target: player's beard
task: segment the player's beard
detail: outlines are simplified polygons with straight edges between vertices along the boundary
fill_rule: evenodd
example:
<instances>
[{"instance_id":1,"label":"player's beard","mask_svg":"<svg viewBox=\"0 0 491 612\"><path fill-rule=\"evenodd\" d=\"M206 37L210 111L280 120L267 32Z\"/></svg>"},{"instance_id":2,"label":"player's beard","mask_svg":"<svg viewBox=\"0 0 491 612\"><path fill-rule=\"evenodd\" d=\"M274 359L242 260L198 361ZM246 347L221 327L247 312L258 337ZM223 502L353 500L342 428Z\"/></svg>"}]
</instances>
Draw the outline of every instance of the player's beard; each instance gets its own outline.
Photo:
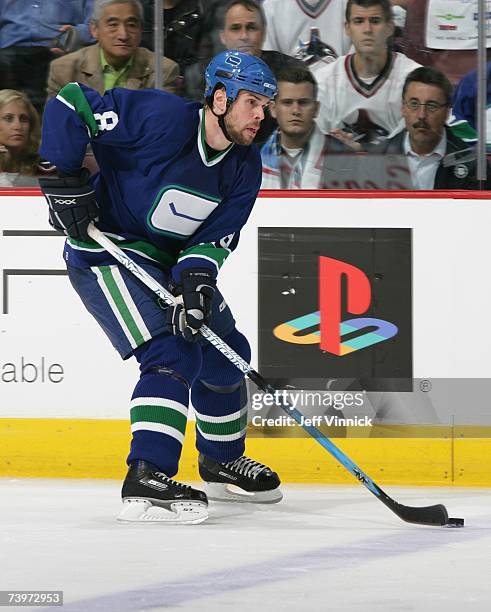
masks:
<instances>
[{"instance_id":1,"label":"player's beard","mask_svg":"<svg viewBox=\"0 0 491 612\"><path fill-rule=\"evenodd\" d=\"M255 126L245 126L241 129L234 126L234 118L233 112L225 115L224 120L225 126L228 134L232 140L231 141L236 144L241 145L247 146L253 143L255 135L248 131L246 131L246 127L255 127L259 128L259 125Z\"/></svg>"}]
</instances>

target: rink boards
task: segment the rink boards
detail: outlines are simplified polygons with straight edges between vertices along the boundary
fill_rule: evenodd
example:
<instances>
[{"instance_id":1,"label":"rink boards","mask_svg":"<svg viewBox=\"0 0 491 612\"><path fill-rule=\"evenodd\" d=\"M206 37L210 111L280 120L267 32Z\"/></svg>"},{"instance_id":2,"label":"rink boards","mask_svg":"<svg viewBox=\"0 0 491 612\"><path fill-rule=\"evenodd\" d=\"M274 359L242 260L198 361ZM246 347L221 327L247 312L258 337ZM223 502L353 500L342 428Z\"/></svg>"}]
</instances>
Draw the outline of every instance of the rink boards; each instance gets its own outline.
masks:
<instances>
[{"instance_id":1,"label":"rink boards","mask_svg":"<svg viewBox=\"0 0 491 612\"><path fill-rule=\"evenodd\" d=\"M121 477L129 438L127 418L128 402L138 369L131 361L123 364L95 323L83 309L66 276L61 255L63 238L49 231L44 203L36 190L0 195L0 260L2 269L0 331L0 475L87 477ZM346 230L411 230L411 368L415 379L488 379L491 360L491 331L487 320L491 307L491 290L489 279L491 210L488 197L425 193L366 193L266 192L260 197L235 253L226 262L220 274L220 285L241 329L251 341L255 368L258 364L259 282L262 265L258 256L258 236L272 229L290 228L292 235L313 228L337 228L342 236ZM436 435L427 434L395 437L351 438L338 442L374 479L393 483L491 485L491 453L486 419L481 418L488 406L469 404L446 419ZM251 437L248 443L249 454L274 465L285 481L316 482L351 482L351 477L309 438ZM197 471L191 431L186 441L180 476L191 479ZM267 307L274 310L275 302L268 301ZM287 299L279 296L278 308Z\"/></svg>"}]
</instances>

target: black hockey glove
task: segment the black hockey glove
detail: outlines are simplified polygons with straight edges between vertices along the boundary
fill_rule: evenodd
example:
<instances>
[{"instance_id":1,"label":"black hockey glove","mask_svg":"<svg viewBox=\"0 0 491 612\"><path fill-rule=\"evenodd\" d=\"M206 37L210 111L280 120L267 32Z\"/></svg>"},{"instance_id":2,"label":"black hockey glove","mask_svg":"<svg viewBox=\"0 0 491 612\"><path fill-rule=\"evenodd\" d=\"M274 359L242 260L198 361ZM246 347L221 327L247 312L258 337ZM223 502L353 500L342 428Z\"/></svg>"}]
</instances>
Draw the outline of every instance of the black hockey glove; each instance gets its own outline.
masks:
<instances>
[{"instance_id":1,"label":"black hockey glove","mask_svg":"<svg viewBox=\"0 0 491 612\"><path fill-rule=\"evenodd\" d=\"M98 217L98 207L93 188L88 182L89 173L82 171L79 177L39 178L39 185L49 205L49 223L56 230L77 240L90 241L87 231L89 223Z\"/></svg>"},{"instance_id":2,"label":"black hockey glove","mask_svg":"<svg viewBox=\"0 0 491 612\"><path fill-rule=\"evenodd\" d=\"M167 324L174 335L179 335L192 342L198 341L200 327L204 324L208 325L211 318L212 301L216 287L216 283L211 272L206 268L196 268L181 272L181 286L170 286L171 291L177 296L178 302L167 309Z\"/></svg>"}]
</instances>

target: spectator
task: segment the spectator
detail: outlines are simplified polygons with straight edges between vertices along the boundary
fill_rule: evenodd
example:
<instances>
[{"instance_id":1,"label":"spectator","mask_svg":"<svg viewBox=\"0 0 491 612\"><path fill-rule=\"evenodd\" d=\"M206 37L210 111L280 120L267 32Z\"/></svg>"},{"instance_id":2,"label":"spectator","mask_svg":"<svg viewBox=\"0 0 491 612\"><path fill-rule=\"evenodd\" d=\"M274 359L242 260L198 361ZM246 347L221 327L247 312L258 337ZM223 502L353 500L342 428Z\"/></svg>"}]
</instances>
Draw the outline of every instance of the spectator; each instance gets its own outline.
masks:
<instances>
[{"instance_id":1,"label":"spectator","mask_svg":"<svg viewBox=\"0 0 491 612\"><path fill-rule=\"evenodd\" d=\"M277 51L263 51L262 47L266 31L266 22L262 7L255 0L231 0L226 7L222 29L220 35L221 41L227 49L235 49L245 53L259 57L265 62L277 77L279 71L289 65L296 65L300 67L305 67L302 62ZM276 123L267 110L265 116L255 140L256 144L263 144L276 127Z\"/></svg>"},{"instance_id":2,"label":"spectator","mask_svg":"<svg viewBox=\"0 0 491 612\"><path fill-rule=\"evenodd\" d=\"M450 126L454 134L469 144L477 142L477 71L473 70L462 79L457 86L454 93L452 107L452 116L450 122ZM487 125L486 134L487 152L491 154L491 62L487 62L487 77L486 81L487 85L486 120Z\"/></svg>"},{"instance_id":3,"label":"spectator","mask_svg":"<svg viewBox=\"0 0 491 612\"><path fill-rule=\"evenodd\" d=\"M347 53L350 47L350 41L343 28L344 17L347 0L319 0L315 2L306 0L264 0L263 6L267 21L269 25L265 41L264 48L270 50L275 50L293 56L301 54L303 48L311 38L311 28L318 28L320 40L331 47L338 56Z\"/></svg>"},{"instance_id":4,"label":"spectator","mask_svg":"<svg viewBox=\"0 0 491 612\"><path fill-rule=\"evenodd\" d=\"M21 175L33 177L44 173L40 161L38 150L40 142L40 123L38 113L29 99L23 92L4 88L0 93L0 186L7 186L30 183L20 177ZM33 179L30 184L37 184L37 180Z\"/></svg>"},{"instance_id":5,"label":"spectator","mask_svg":"<svg viewBox=\"0 0 491 612\"><path fill-rule=\"evenodd\" d=\"M475 190L480 188L476 175L476 160L467 161L468 145L453 134L445 124L449 117L452 95L452 85L444 74L432 67L420 67L409 74L405 81L402 93L402 111L406 129L372 149L376 153L397 154L406 156L411 174L414 189L422 190L437 189L460 189Z\"/></svg>"},{"instance_id":6,"label":"spectator","mask_svg":"<svg viewBox=\"0 0 491 612\"><path fill-rule=\"evenodd\" d=\"M155 83L154 53L139 46L142 32L142 6L138 0L95 0L93 15L90 22L91 33L98 43L53 61L50 67L48 82L48 98L55 96L62 87L71 82L86 84L100 93L115 87L124 87L130 89L141 89L153 87ZM164 89L175 94L178 74L178 65L173 61L164 57L162 66Z\"/></svg>"},{"instance_id":7,"label":"spectator","mask_svg":"<svg viewBox=\"0 0 491 612\"><path fill-rule=\"evenodd\" d=\"M334 62L322 68L318 73L320 108L318 123L321 130L327 134L334 128L349 131L365 145L385 137L402 127L400 104L401 92L406 75L419 65L400 53L389 51L386 44L394 32L390 0L347 0L345 29L354 46L355 52L339 58Z\"/></svg>"},{"instance_id":8,"label":"spectator","mask_svg":"<svg viewBox=\"0 0 491 612\"><path fill-rule=\"evenodd\" d=\"M92 42L88 28L88 23L92 8L93 0L54 0L34 2L30 0L2 0L0 14L0 89L16 89L26 93L39 113L41 114L46 96L45 88L49 65L51 60L67 51Z\"/></svg>"},{"instance_id":9,"label":"spectator","mask_svg":"<svg viewBox=\"0 0 491 612\"><path fill-rule=\"evenodd\" d=\"M186 68L198 61L199 48L204 30L206 17L206 0L163 0L164 50L166 56L173 60L179 65L180 73L184 75ZM142 46L154 51L154 0L141 0L144 11L144 23L142 39Z\"/></svg>"},{"instance_id":10,"label":"spectator","mask_svg":"<svg viewBox=\"0 0 491 612\"><path fill-rule=\"evenodd\" d=\"M272 115L277 121L278 127L262 147L261 154L263 164L262 189L319 189L321 185L321 174L324 157L328 151L345 151L350 150L334 138L323 135L315 124L319 106L317 99L317 84L315 78L307 67L292 66L284 69L278 73L278 94L270 109Z\"/></svg>"},{"instance_id":11,"label":"spectator","mask_svg":"<svg viewBox=\"0 0 491 612\"><path fill-rule=\"evenodd\" d=\"M266 62L273 72L279 72L282 68L292 64L302 67L304 64L288 55L277 51L263 51L263 45L267 29L267 24L264 12L260 4L255 0L229 0L224 15L220 37L222 44L229 49L237 49L246 53L259 57Z\"/></svg>"}]
</instances>

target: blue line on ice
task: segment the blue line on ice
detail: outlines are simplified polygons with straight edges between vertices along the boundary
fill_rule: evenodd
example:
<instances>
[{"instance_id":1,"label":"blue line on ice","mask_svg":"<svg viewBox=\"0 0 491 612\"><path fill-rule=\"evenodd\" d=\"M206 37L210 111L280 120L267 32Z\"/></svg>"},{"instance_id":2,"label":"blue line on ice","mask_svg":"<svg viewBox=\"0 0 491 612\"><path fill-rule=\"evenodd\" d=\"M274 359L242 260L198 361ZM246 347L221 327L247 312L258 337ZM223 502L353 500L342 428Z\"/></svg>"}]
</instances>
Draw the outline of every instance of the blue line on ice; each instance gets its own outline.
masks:
<instances>
[{"instance_id":1,"label":"blue line on ice","mask_svg":"<svg viewBox=\"0 0 491 612\"><path fill-rule=\"evenodd\" d=\"M231 592L294 579L295 573L316 572L323 572L361 564L383 558L391 558L471 541L483 537L482 529L469 529L457 530L441 528L415 527L409 527L394 534L383 534L376 537L332 547L324 547L257 563L223 569L126 591L95 597L63 605L63 612L90 612L98 610L125 612L133 612L173 606ZM60 611L60 607L49 607L42 610L55 612Z\"/></svg>"}]
</instances>

